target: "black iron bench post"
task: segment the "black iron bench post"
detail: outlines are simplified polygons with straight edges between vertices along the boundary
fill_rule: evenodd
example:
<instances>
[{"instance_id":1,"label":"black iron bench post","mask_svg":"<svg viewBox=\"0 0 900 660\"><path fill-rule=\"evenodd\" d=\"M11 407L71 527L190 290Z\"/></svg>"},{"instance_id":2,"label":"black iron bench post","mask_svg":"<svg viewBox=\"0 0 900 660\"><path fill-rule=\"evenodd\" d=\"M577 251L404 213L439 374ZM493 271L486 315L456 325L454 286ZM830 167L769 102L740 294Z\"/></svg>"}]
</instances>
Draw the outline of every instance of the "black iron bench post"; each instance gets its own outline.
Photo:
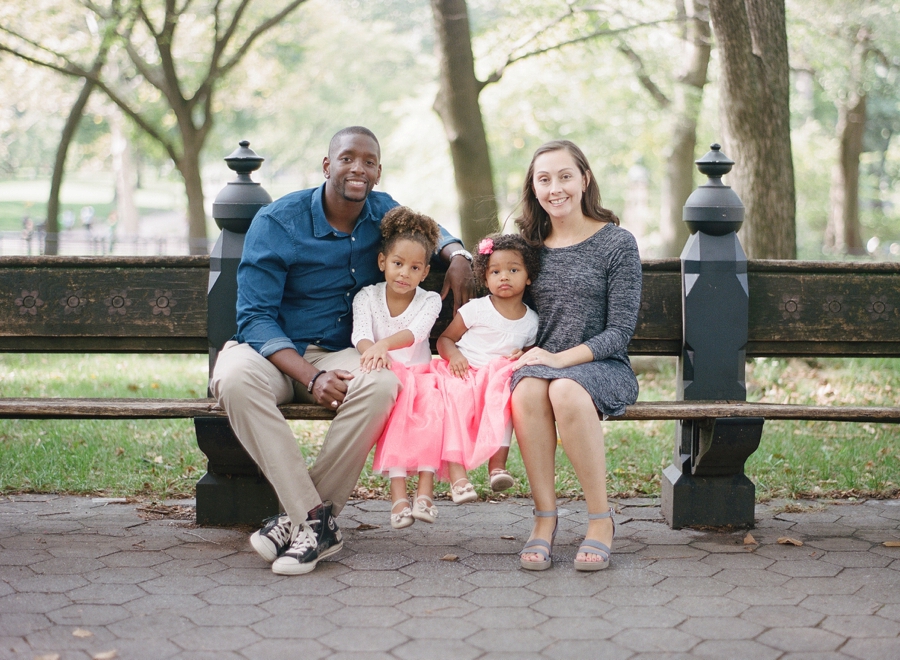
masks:
<instances>
[{"instance_id":1,"label":"black iron bench post","mask_svg":"<svg viewBox=\"0 0 900 660\"><path fill-rule=\"evenodd\" d=\"M708 182L695 190L684 205L684 219L691 232L681 255L683 334L682 350L678 358L677 401L746 400L745 364L749 322L749 292L747 259L736 233L744 220L744 207L736 193L722 182L722 176L730 171L734 163L721 153L719 144L713 144L710 152L696 162L701 172L708 176ZM673 529L691 525L722 525L753 526L756 487L744 473L744 462L759 446L764 418L717 418L677 421L674 463L664 470L662 478L662 513Z\"/></svg>"},{"instance_id":2,"label":"black iron bench post","mask_svg":"<svg viewBox=\"0 0 900 660\"><path fill-rule=\"evenodd\" d=\"M207 316L207 331L209 346L209 373L211 377L218 353L226 342L236 333L237 269L241 259L245 236L256 213L260 208L272 202L271 196L257 183L251 180L250 173L258 169L264 159L251 150L247 141L241 141L238 149L225 158L228 167L237 173L237 178L226 185L213 202L213 217L221 231L210 256ZM196 488L196 523L203 525L252 524L279 512L279 504L274 490L235 436L225 416L197 416L194 420L198 446L208 458L207 472L198 482Z\"/></svg>"}]
</instances>

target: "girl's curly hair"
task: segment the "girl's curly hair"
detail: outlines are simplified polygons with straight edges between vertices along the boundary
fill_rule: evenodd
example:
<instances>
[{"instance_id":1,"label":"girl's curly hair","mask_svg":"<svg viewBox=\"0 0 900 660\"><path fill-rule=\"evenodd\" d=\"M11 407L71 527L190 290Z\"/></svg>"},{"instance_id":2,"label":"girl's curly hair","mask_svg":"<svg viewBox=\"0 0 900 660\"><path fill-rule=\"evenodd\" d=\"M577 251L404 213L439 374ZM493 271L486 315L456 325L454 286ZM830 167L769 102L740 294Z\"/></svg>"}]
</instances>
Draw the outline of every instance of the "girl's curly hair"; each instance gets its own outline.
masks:
<instances>
[{"instance_id":1,"label":"girl's curly hair","mask_svg":"<svg viewBox=\"0 0 900 660\"><path fill-rule=\"evenodd\" d=\"M401 239L411 240L422 245L426 252L426 258L430 259L437 247L440 237L440 229L437 223L430 217L416 212L407 207L399 206L390 210L381 221L382 253L386 255L395 242Z\"/></svg>"},{"instance_id":2,"label":"girl's curly hair","mask_svg":"<svg viewBox=\"0 0 900 660\"><path fill-rule=\"evenodd\" d=\"M486 273L492 252L504 250L516 251L521 254L529 279L535 280L540 270L540 259L539 250L531 245L520 234L504 234L496 233L488 236L480 241L473 257L473 264L475 276L480 286L486 288Z\"/></svg>"}]
</instances>

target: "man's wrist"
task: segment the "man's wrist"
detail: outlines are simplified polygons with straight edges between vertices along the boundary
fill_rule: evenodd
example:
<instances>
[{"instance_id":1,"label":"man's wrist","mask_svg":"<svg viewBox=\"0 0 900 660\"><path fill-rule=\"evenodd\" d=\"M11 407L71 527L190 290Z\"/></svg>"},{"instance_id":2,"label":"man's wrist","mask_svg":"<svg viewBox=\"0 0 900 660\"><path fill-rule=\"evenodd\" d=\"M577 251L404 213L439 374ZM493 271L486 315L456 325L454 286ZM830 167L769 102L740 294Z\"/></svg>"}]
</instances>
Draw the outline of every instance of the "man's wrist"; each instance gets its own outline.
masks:
<instances>
[{"instance_id":1,"label":"man's wrist","mask_svg":"<svg viewBox=\"0 0 900 660\"><path fill-rule=\"evenodd\" d=\"M308 392L311 394L315 383L318 378L326 372L326 370L319 370L311 379L307 387Z\"/></svg>"},{"instance_id":2,"label":"man's wrist","mask_svg":"<svg viewBox=\"0 0 900 660\"><path fill-rule=\"evenodd\" d=\"M464 258L471 263L473 262L473 257L471 253L463 248L459 248L450 253L449 258L451 262L454 257L460 256Z\"/></svg>"}]
</instances>

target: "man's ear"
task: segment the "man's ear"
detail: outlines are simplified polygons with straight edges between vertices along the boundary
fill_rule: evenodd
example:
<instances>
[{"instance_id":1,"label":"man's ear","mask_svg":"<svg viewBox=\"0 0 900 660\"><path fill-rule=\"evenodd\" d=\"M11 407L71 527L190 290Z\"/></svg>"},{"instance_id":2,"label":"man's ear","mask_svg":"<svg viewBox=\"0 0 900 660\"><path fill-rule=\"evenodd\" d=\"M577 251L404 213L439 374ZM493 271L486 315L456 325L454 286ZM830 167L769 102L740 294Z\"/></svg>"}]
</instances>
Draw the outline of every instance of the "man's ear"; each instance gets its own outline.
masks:
<instances>
[{"instance_id":1,"label":"man's ear","mask_svg":"<svg viewBox=\"0 0 900 660\"><path fill-rule=\"evenodd\" d=\"M330 177L330 160L327 156L323 158L323 170L324 178L327 179Z\"/></svg>"}]
</instances>

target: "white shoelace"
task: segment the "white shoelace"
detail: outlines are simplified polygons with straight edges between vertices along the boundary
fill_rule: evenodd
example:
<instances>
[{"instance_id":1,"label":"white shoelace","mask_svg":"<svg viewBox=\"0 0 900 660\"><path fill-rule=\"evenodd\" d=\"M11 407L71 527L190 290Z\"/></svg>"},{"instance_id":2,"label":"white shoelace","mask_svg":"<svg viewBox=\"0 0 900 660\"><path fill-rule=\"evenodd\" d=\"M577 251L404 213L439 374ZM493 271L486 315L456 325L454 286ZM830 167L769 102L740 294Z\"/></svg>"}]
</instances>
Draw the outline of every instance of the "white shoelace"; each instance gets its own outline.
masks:
<instances>
[{"instance_id":1,"label":"white shoelace","mask_svg":"<svg viewBox=\"0 0 900 660\"><path fill-rule=\"evenodd\" d=\"M317 539L315 533L307 523L304 523L301 527L297 536L291 544L288 552L304 551L308 549L313 549L317 547Z\"/></svg>"},{"instance_id":2,"label":"white shoelace","mask_svg":"<svg viewBox=\"0 0 900 660\"><path fill-rule=\"evenodd\" d=\"M266 532L266 536L268 536L280 547L288 544L290 541L292 529L292 525L290 519L286 516L281 516L274 527Z\"/></svg>"}]
</instances>

